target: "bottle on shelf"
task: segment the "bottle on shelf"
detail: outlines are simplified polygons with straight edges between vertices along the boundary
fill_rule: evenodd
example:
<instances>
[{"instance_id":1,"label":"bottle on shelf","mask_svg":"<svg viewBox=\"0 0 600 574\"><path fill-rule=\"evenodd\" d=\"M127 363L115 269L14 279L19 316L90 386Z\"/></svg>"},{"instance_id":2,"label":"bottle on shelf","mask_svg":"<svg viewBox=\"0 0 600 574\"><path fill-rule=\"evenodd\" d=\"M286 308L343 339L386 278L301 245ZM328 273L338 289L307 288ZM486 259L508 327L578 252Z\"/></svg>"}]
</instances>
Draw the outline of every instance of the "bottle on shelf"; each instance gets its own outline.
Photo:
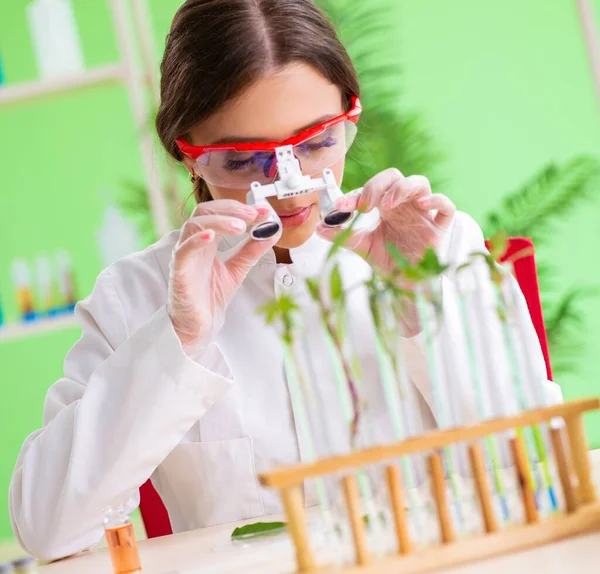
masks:
<instances>
[{"instance_id":1,"label":"bottle on shelf","mask_svg":"<svg viewBox=\"0 0 600 574\"><path fill-rule=\"evenodd\" d=\"M13 561L12 565L13 565L15 574L36 574L37 570L37 560L32 557L28 556Z\"/></svg>"},{"instance_id":2,"label":"bottle on shelf","mask_svg":"<svg viewBox=\"0 0 600 574\"><path fill-rule=\"evenodd\" d=\"M32 0L27 7L27 14L33 42L39 72L42 78L52 78L80 73L84 70L84 63L80 39L72 6L69 0Z\"/></svg>"},{"instance_id":3,"label":"bottle on shelf","mask_svg":"<svg viewBox=\"0 0 600 574\"><path fill-rule=\"evenodd\" d=\"M97 235L98 244L100 253L104 266L108 266L123 257L139 250L142 244L137 227L116 205L111 204L106 207L103 218L102 224Z\"/></svg>"},{"instance_id":4,"label":"bottle on shelf","mask_svg":"<svg viewBox=\"0 0 600 574\"><path fill-rule=\"evenodd\" d=\"M37 290L38 314L40 316L46 315L53 316L56 312L56 300L53 296L52 289L52 271L49 259L46 256L38 255L35 261Z\"/></svg>"},{"instance_id":5,"label":"bottle on shelf","mask_svg":"<svg viewBox=\"0 0 600 574\"><path fill-rule=\"evenodd\" d=\"M19 259L13 260L12 268L13 282L16 294L18 310L22 319L27 322L34 321L37 317L34 306L33 291L32 291L30 271L29 266L25 260Z\"/></svg>"},{"instance_id":6,"label":"bottle on shelf","mask_svg":"<svg viewBox=\"0 0 600 574\"><path fill-rule=\"evenodd\" d=\"M142 570L132 521L122 505L117 507L109 507L105 509L104 522L105 534L115 574L137 574Z\"/></svg>"},{"instance_id":7,"label":"bottle on shelf","mask_svg":"<svg viewBox=\"0 0 600 574\"><path fill-rule=\"evenodd\" d=\"M56 287L58 291L61 302L61 310L68 312L73 312L77 301L72 260L70 254L65 251L60 251L56 256L57 273L58 281Z\"/></svg>"},{"instance_id":8,"label":"bottle on shelf","mask_svg":"<svg viewBox=\"0 0 600 574\"><path fill-rule=\"evenodd\" d=\"M0 52L0 86L2 86L5 82L4 72L1 54Z\"/></svg>"}]
</instances>

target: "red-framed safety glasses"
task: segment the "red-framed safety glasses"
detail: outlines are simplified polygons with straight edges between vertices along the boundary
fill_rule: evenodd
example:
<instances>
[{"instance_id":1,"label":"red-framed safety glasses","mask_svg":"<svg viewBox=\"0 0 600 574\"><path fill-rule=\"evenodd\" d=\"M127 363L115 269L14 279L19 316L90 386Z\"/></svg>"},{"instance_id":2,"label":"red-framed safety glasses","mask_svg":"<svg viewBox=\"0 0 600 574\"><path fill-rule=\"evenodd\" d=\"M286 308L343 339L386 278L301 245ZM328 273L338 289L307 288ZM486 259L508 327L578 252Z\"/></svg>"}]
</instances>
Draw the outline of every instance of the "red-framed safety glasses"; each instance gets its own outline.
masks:
<instances>
[{"instance_id":1,"label":"red-framed safety glasses","mask_svg":"<svg viewBox=\"0 0 600 574\"><path fill-rule=\"evenodd\" d=\"M258 142L234 143L193 146L183 139L177 139L176 143L181 152L196 162L194 168L197 174L210 184L237 189L249 188L250 184L256 181L262 184L273 182L277 174L275 155L276 148L291 145L295 155L300 162L304 174L312 176L333 165L343 158L355 139L358 119L363 109L357 96L351 98L351 108L346 112L303 131L280 142Z\"/></svg>"}]
</instances>

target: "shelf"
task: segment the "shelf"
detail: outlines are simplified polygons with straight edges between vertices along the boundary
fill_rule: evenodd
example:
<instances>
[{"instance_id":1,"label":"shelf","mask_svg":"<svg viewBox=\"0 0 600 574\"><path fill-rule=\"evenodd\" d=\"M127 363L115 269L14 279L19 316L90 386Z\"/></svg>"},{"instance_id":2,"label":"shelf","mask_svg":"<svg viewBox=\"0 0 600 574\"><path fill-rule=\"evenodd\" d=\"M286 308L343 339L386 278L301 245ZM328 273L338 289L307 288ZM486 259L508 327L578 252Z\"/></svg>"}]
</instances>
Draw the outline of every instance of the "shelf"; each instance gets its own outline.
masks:
<instances>
[{"instance_id":1,"label":"shelf","mask_svg":"<svg viewBox=\"0 0 600 574\"><path fill-rule=\"evenodd\" d=\"M73 314L69 314L50 318L40 319L28 323L26 322L15 324L6 324L0 327L0 344L26 338L37 336L42 334L70 328L76 328L78 324Z\"/></svg>"},{"instance_id":2,"label":"shelf","mask_svg":"<svg viewBox=\"0 0 600 574\"><path fill-rule=\"evenodd\" d=\"M0 86L0 107L11 105L17 105L27 100L42 98L50 95L78 90L106 83L121 82L124 77L123 67L116 65L108 65L85 71L79 74L12 85L8 84Z\"/></svg>"}]
</instances>

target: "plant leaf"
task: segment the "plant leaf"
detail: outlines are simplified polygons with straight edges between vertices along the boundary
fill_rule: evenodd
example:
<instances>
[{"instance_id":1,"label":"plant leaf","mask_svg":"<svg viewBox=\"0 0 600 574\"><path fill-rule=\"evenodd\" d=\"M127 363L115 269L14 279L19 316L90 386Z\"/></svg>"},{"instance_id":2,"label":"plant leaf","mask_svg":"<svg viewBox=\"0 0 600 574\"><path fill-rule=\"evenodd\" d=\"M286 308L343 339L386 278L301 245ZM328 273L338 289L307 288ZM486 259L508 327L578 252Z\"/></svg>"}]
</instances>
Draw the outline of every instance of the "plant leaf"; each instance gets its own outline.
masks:
<instances>
[{"instance_id":1,"label":"plant leaf","mask_svg":"<svg viewBox=\"0 0 600 574\"><path fill-rule=\"evenodd\" d=\"M586 341L584 333L585 314L579 303L587 298L599 296L600 289L591 287L571 289L564 293L556 303L544 301L544 311L546 330L554 374L563 374L576 372L577 356L580 355Z\"/></svg>"},{"instance_id":2,"label":"plant leaf","mask_svg":"<svg viewBox=\"0 0 600 574\"><path fill-rule=\"evenodd\" d=\"M282 532L287 528L287 524L284 522L258 522L235 528L231 535L232 539L250 538L265 535L273 535Z\"/></svg>"},{"instance_id":3,"label":"plant leaf","mask_svg":"<svg viewBox=\"0 0 600 574\"><path fill-rule=\"evenodd\" d=\"M398 249L393 243L388 241L386 244L387 251L397 265L398 269L404 272L411 267L410 261L405 257L401 253Z\"/></svg>"},{"instance_id":4,"label":"plant leaf","mask_svg":"<svg viewBox=\"0 0 600 574\"><path fill-rule=\"evenodd\" d=\"M343 301L344 297L342 278L340 270L339 265L336 264L333 268L329 278L330 284L330 294L332 301L336 303L340 303Z\"/></svg>"},{"instance_id":5,"label":"plant leaf","mask_svg":"<svg viewBox=\"0 0 600 574\"><path fill-rule=\"evenodd\" d=\"M505 254L507 250L508 246L508 234L503 230L498 230L490 237L489 242L489 248L490 254L495 261L499 261Z\"/></svg>"},{"instance_id":6,"label":"plant leaf","mask_svg":"<svg viewBox=\"0 0 600 574\"><path fill-rule=\"evenodd\" d=\"M264 304L258 308L257 313L265 316L265 321L267 324L271 324L275 322L279 315L279 309L280 311L279 302L276 298Z\"/></svg>"},{"instance_id":7,"label":"plant leaf","mask_svg":"<svg viewBox=\"0 0 600 574\"><path fill-rule=\"evenodd\" d=\"M332 245L327 255L327 260L331 260L339 250L344 247L347 242L350 238L353 232L354 223L357 219L356 217L348 227L344 229L339 233L335 237L332 243Z\"/></svg>"},{"instance_id":8,"label":"plant leaf","mask_svg":"<svg viewBox=\"0 0 600 574\"><path fill-rule=\"evenodd\" d=\"M417 266L423 273L425 275L429 277L433 277L441 274L448 269L448 265L442 265L434 248L428 246Z\"/></svg>"},{"instance_id":9,"label":"plant leaf","mask_svg":"<svg viewBox=\"0 0 600 574\"><path fill-rule=\"evenodd\" d=\"M317 278L307 278L305 281L307 288L312 299L317 302L320 300L320 292L319 283Z\"/></svg>"},{"instance_id":10,"label":"plant leaf","mask_svg":"<svg viewBox=\"0 0 600 574\"><path fill-rule=\"evenodd\" d=\"M597 296L600 292L598 288L591 288L578 288L567 291L562 297L551 313L546 318L545 322L547 335L549 343L553 344L557 343L559 339L568 338L566 330L571 326L580 327L583 322L584 313L577 307L582 300L593 296Z\"/></svg>"},{"instance_id":11,"label":"plant leaf","mask_svg":"<svg viewBox=\"0 0 600 574\"><path fill-rule=\"evenodd\" d=\"M488 214L484 228L487 238L500 229L504 230L508 236L518 236L531 237L537 247L555 231L558 224L564 220L565 216L582 203L588 201L596 195L600 187L600 158L582 155L575 158L563 165L551 163L543 167L519 188L506 196L497 209Z\"/></svg>"}]
</instances>

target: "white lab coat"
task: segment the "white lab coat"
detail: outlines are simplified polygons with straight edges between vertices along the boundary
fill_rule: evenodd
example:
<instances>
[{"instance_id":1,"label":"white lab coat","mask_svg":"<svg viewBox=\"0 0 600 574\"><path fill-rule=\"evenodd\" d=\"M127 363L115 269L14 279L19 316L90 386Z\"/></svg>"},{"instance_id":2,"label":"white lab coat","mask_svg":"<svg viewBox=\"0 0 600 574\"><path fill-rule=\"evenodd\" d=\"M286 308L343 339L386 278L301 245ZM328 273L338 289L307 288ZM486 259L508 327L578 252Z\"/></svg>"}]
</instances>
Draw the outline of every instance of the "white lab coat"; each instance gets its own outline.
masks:
<instances>
[{"instance_id":1,"label":"white lab coat","mask_svg":"<svg viewBox=\"0 0 600 574\"><path fill-rule=\"evenodd\" d=\"M174 232L144 251L122 259L101 273L92 294L78 305L76 313L83 334L65 359L64 376L50 388L46 397L43 428L28 436L19 455L10 488L10 512L14 532L25 549L41 559L56 559L90 548L102 538L103 507L123 503L132 511L139 504L139 487L150 477L166 506L175 532L279 512L278 496L258 485L257 473L277 466L297 462L304 454L295 425L283 369L282 351L275 328L267 327L256 309L281 291L294 292L309 326L318 329L302 279L319 271L328 245L316 236L291 253L293 265L277 264L271 251L253 268L229 306L224 325L207 349L193 360L184 353L166 311L169 262L179 232ZM482 232L473 220L460 212L439 247L440 258L459 265L471 251L484 249ZM410 378L419 395L424 417L432 426L432 393L420 336L408 340ZM349 306L367 379L378 376L369 336L367 303L358 293ZM343 250L338 260L346 281L368 277L369 266L354 254ZM472 392L459 380L451 382L454 400L461 403L466 419L472 407ZM315 364L328 368L321 344L314 344L310 351ZM527 325L528 336L535 339L537 352L530 360L543 367L543 360L532 325ZM562 400L557 385L547 382L548 401ZM452 273L442 279L443 294L452 293ZM229 237L222 242L222 257L234 246ZM384 405L372 400L374 415ZM313 493L307 491L307 503L315 502Z\"/></svg>"}]
</instances>

